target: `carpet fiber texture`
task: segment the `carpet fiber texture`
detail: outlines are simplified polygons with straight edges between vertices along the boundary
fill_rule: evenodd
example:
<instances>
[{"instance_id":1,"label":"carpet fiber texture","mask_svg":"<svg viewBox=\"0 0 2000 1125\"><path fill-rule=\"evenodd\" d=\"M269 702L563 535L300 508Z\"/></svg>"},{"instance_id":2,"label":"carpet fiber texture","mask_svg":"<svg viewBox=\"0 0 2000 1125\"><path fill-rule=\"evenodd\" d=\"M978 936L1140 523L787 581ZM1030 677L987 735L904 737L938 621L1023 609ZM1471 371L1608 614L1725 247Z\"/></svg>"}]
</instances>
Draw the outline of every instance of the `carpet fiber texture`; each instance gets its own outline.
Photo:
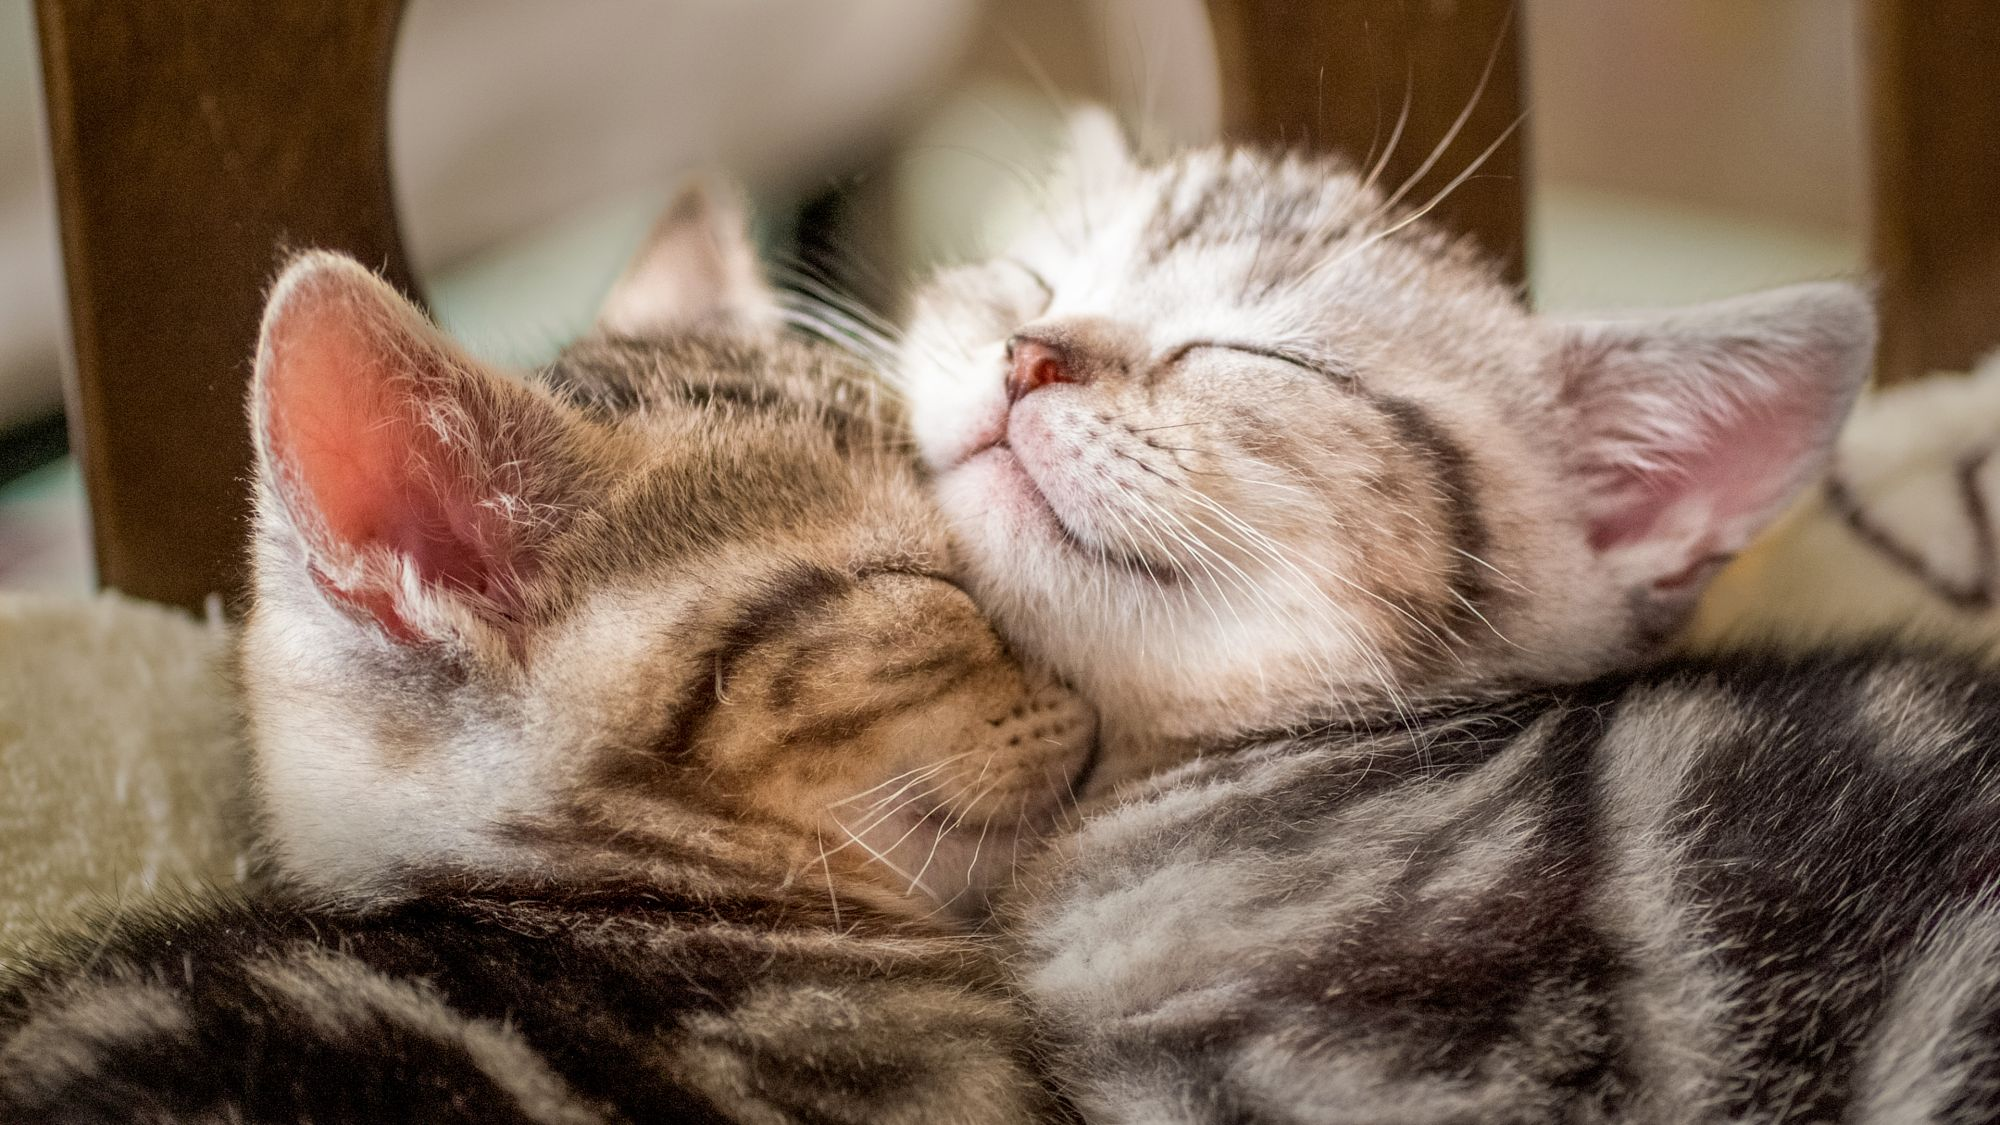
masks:
<instances>
[{"instance_id":1,"label":"carpet fiber texture","mask_svg":"<svg viewBox=\"0 0 2000 1125\"><path fill-rule=\"evenodd\" d=\"M27 953L37 932L75 926L176 886L233 883L244 876L238 795L243 773L241 742L226 676L227 636L223 628L159 606L105 593L89 600L0 594L0 969Z\"/></svg>"}]
</instances>

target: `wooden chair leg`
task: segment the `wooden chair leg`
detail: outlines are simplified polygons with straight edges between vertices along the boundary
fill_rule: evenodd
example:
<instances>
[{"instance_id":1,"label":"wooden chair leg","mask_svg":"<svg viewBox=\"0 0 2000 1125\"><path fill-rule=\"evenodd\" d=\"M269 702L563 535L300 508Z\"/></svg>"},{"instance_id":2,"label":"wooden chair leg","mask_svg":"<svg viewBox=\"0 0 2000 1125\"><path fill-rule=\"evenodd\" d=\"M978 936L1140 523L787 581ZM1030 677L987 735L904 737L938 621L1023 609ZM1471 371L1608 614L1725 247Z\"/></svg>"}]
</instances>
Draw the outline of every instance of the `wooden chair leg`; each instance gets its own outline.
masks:
<instances>
[{"instance_id":1,"label":"wooden chair leg","mask_svg":"<svg viewBox=\"0 0 2000 1125\"><path fill-rule=\"evenodd\" d=\"M1884 332L1877 377L1886 384L1939 369L1964 370L2000 342L2000 102L2000 14L1988 0L1869 0L1868 21L1875 181L1873 255L1881 277Z\"/></svg>"},{"instance_id":2,"label":"wooden chair leg","mask_svg":"<svg viewBox=\"0 0 2000 1125\"><path fill-rule=\"evenodd\" d=\"M1359 161L1382 157L1408 94L1408 120L1379 178L1392 192L1416 175L1403 201L1420 207L1439 197L1488 147L1499 143L1476 172L1442 198L1432 215L1447 228L1471 233L1503 262L1512 280L1524 277L1526 184L1523 170L1522 75L1516 0L1455 0L1451 4L1386 0L1208 0L1224 72L1225 125L1236 138L1337 150Z\"/></svg>"},{"instance_id":3,"label":"wooden chair leg","mask_svg":"<svg viewBox=\"0 0 2000 1125\"><path fill-rule=\"evenodd\" d=\"M69 394L72 437L88 488L100 582L138 596L195 607L212 591L234 596L242 589L250 454L243 399L263 294L284 248L327 247L350 252L410 289L411 276L400 249L388 172L386 93L401 0L202 0L36 0L73 344Z\"/></svg>"}]
</instances>

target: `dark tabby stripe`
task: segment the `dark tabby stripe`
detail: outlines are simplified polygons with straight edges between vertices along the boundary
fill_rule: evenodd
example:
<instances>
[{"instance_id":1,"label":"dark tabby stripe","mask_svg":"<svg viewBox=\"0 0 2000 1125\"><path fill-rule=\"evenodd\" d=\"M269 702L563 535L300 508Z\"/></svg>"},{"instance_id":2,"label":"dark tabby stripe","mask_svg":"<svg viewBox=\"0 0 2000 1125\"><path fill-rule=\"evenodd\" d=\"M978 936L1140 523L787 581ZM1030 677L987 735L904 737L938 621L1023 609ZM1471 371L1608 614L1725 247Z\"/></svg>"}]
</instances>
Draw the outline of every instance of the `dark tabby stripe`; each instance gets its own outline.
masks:
<instances>
[{"instance_id":1,"label":"dark tabby stripe","mask_svg":"<svg viewBox=\"0 0 2000 1125\"><path fill-rule=\"evenodd\" d=\"M683 754L720 702L726 686L744 657L854 588L852 578L821 567L799 565L766 580L761 591L745 599L732 622L697 662L692 681L676 696L684 702L661 741L657 752L673 758Z\"/></svg>"},{"instance_id":2,"label":"dark tabby stripe","mask_svg":"<svg viewBox=\"0 0 2000 1125\"><path fill-rule=\"evenodd\" d=\"M1482 513L1483 503L1474 485L1470 459L1462 446L1418 404L1395 396L1371 394L1368 401L1394 426L1400 445L1419 454L1427 463L1443 502L1443 527L1452 548L1451 557L1443 563L1451 596L1432 605L1404 605L1405 609L1439 635L1448 638L1459 637L1465 629L1478 626L1496 592L1486 569L1475 561L1489 549L1489 535ZM1447 651L1433 654L1442 661L1453 658Z\"/></svg>"},{"instance_id":3,"label":"dark tabby stripe","mask_svg":"<svg viewBox=\"0 0 2000 1125\"><path fill-rule=\"evenodd\" d=\"M870 385L854 372L829 362L826 353L798 342L751 339L724 328L710 332L693 331L667 338L591 337L573 345L539 373L539 379L570 402L607 417L628 415L650 406L676 409L738 410L754 416L806 416L822 423L840 448L880 437L885 407ZM703 371L703 378L663 377L662 372Z\"/></svg>"},{"instance_id":4,"label":"dark tabby stripe","mask_svg":"<svg viewBox=\"0 0 2000 1125\"><path fill-rule=\"evenodd\" d=\"M1751 656L1671 665L1642 676L1461 706L1369 732L1341 726L1200 761L1157 783L1170 800L1135 799L1088 821L1073 852L1090 862L1054 871L1020 910L1024 976L1062 1045L1054 1057L1088 1117L1128 1122L1995 1121L2000 1108L2000 684L1954 658L1841 654L1802 659ZM1219 939L1185 937L1193 886ZM1073 975L1084 964L1115 977L1102 983Z\"/></svg>"},{"instance_id":5,"label":"dark tabby stripe","mask_svg":"<svg viewBox=\"0 0 2000 1125\"><path fill-rule=\"evenodd\" d=\"M1933 594L1957 607L1977 613L1992 608L2000 581L2000 551L1981 474L1999 450L1989 447L1974 450L1960 457L1953 470L1956 506L1971 534L1974 563L1970 576L1961 577L1941 572L1926 556L1921 544L1913 546L1871 514L1866 503L1856 494L1838 468L1828 476L1823 487L1827 505L1863 543L1890 563L1926 586Z\"/></svg>"},{"instance_id":6,"label":"dark tabby stripe","mask_svg":"<svg viewBox=\"0 0 2000 1125\"><path fill-rule=\"evenodd\" d=\"M241 901L198 916L152 916L75 950L68 964L17 983L0 1001L0 1121L541 1122L545 1123L765 1121L830 1122L1024 1120L1056 1112L1039 1089L1007 996L964 943L915 937L849 909L843 935L824 925L824 904L694 895L634 884L555 893L541 886L467 886L366 913Z\"/></svg>"}]
</instances>

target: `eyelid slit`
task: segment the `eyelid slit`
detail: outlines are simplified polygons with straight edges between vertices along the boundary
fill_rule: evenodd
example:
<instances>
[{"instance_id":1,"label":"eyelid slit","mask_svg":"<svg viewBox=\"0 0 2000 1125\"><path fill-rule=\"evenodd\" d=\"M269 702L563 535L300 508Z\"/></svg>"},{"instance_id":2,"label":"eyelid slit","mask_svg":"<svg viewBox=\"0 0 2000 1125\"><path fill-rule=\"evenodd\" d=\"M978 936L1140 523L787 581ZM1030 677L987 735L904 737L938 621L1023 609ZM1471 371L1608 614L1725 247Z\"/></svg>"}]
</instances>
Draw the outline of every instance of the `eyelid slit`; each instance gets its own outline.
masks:
<instances>
[{"instance_id":1,"label":"eyelid slit","mask_svg":"<svg viewBox=\"0 0 2000 1125\"><path fill-rule=\"evenodd\" d=\"M1282 362L1350 386L1358 384L1357 376L1350 369L1292 351L1240 341L1222 340L1194 340L1180 344L1161 361L1164 367L1178 362L1190 352L1206 348L1228 350Z\"/></svg>"},{"instance_id":2,"label":"eyelid slit","mask_svg":"<svg viewBox=\"0 0 2000 1125\"><path fill-rule=\"evenodd\" d=\"M1017 258L1007 257L1000 260L1014 266L1028 276L1043 291L1046 301L1053 302L1054 288L1043 275Z\"/></svg>"}]
</instances>

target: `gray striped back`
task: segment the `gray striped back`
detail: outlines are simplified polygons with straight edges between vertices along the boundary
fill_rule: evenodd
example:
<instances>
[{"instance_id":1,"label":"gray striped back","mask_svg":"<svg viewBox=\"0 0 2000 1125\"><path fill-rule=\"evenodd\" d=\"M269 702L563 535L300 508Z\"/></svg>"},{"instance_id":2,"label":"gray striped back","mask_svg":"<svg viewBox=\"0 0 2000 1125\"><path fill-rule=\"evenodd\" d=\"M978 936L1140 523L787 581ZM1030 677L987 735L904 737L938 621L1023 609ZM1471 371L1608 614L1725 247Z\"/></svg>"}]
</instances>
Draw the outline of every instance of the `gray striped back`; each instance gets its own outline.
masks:
<instances>
[{"instance_id":1,"label":"gray striped back","mask_svg":"<svg viewBox=\"0 0 2000 1125\"><path fill-rule=\"evenodd\" d=\"M2000 1117L2000 873L1993 826L2000 821L2000 685L1955 660L1865 652L1796 661L1743 655L1567 689L1468 703L1402 726L1257 742L1169 773L1088 818L1076 836L1037 863L1010 920L1029 997L1056 1038L1059 1075L1090 1120L1112 1122L1986 1122Z\"/></svg>"}]
</instances>

